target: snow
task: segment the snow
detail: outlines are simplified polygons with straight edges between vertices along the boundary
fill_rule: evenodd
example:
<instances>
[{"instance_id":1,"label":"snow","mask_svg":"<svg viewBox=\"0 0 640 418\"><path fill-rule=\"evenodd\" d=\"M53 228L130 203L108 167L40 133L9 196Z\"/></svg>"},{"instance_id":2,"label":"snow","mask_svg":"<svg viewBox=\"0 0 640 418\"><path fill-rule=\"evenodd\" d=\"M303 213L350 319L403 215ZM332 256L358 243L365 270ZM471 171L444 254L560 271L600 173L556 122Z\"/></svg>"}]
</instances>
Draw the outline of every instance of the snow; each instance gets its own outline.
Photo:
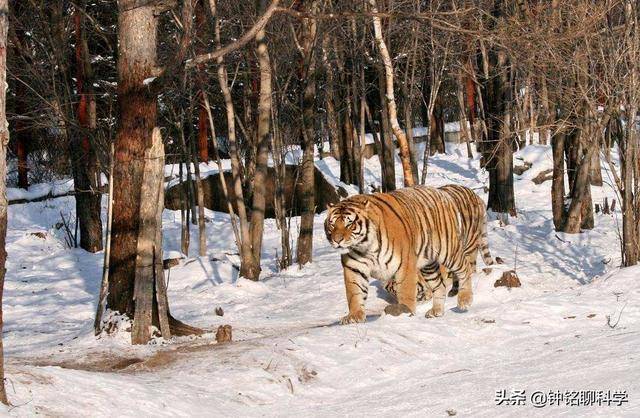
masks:
<instances>
[{"instance_id":1,"label":"snow","mask_svg":"<svg viewBox=\"0 0 640 418\"><path fill-rule=\"evenodd\" d=\"M116 335L94 337L92 327L104 255L65 248L63 232L55 228L61 214L75 211L73 196L9 206L8 257L4 306L7 391L14 406L3 411L14 416L113 416L198 416L445 416L452 408L460 416L640 416L637 348L640 341L640 266L621 270L617 229L620 214L596 216L596 229L576 235L554 233L550 207L550 181L537 185L520 175L515 180L518 216L505 225L494 219L488 228L491 251L506 261L487 276L480 271L474 278L475 303L467 313L456 312L454 299L448 299L444 318L424 319L428 305L420 305L416 317L380 315L389 301L379 282L373 280L367 307L368 323L345 326L336 323L347 310L339 256L327 243L322 230L323 213L315 219L314 262L309 266L278 271L279 233L273 220L266 220L261 281L256 283L237 277L238 260L228 215L207 210L207 257L197 257L197 228L192 226L190 253L168 274L171 313L185 322L214 331L221 324L232 324L234 343L217 345L211 332L200 338L158 339L148 346L131 347L125 325ZM626 390L630 401L619 407L517 406L495 406L495 393L500 390ZM465 146L448 145L448 154L431 157L427 180L432 186L454 183L470 186L486 200L487 176L476 159L467 160ZM180 256L180 214L166 209L163 218L165 256ZM532 146L519 151L516 157L532 163L531 172L541 172L549 163L550 147ZM502 271L515 268L524 286L510 290L492 287ZM316 165L333 184L339 184L339 162L326 157ZM365 184L380 184L380 165L374 157L365 162ZM607 186L593 188L594 201L615 197L614 191ZM225 311L221 318L213 313L218 305ZM299 219L292 219L292 232L297 230ZM358 192L353 186L343 185L350 194ZM402 182L399 160L396 183ZM214 163L203 168L218 170Z\"/></svg>"},{"instance_id":2,"label":"snow","mask_svg":"<svg viewBox=\"0 0 640 418\"><path fill-rule=\"evenodd\" d=\"M41 183L30 185L28 189L14 188L11 187L7 188L7 198L9 202L23 200L31 200L40 199L48 196L53 197L64 195L69 193L74 190L74 183L72 179L63 179L61 180L56 180L46 183Z\"/></svg>"}]
</instances>

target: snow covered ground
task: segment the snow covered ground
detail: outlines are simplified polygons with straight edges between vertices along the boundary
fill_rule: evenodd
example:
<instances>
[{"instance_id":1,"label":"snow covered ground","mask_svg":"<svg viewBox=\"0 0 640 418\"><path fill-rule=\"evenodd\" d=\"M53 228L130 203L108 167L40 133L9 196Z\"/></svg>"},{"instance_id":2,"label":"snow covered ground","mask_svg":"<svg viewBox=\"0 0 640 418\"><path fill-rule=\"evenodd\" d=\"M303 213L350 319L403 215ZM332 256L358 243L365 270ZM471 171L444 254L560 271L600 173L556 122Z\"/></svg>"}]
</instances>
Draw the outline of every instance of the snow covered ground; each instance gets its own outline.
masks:
<instances>
[{"instance_id":1,"label":"snow covered ground","mask_svg":"<svg viewBox=\"0 0 640 418\"><path fill-rule=\"evenodd\" d=\"M235 250L228 215L207 211L208 257L198 258L195 239L189 257L169 272L169 297L172 313L185 322L213 330L223 323L233 325L234 343L217 345L213 336L162 341L143 347L130 347L127 332L94 338L92 325L101 272L102 256L64 247L63 231L55 229L62 211L66 216L74 211L73 197L9 206L7 278L4 303L7 388L13 407L0 411L16 416L264 416L446 416L454 413L460 416L640 416L639 402L640 268L619 269L618 215L597 215L595 229L576 236L554 233L550 208L550 181L536 186L530 179L551 164L550 148L537 146L523 149L517 156L535 165L516 180L518 215L507 225L491 220L488 233L493 254L506 262L489 275L480 272L474 279L475 303L467 313L456 312L454 299L449 299L444 318L424 319L425 304L414 317L392 317L380 315L387 303L385 291L374 280L367 305L368 323L345 326L336 325L346 308L339 256L327 243L322 232L323 214L316 216L313 264L301 270L296 266L280 272L275 268L280 236L272 219L266 222L262 281L255 283L237 278ZM427 183L436 186L452 182L470 186L486 199L487 174L478 168L478 160L467 160L464 149L452 147L447 155L431 157ZM528 396L535 391L586 391L626 391L629 400L620 406L548 406L536 409ZM164 246L166 251L179 251L180 213L164 211ZM510 290L492 287L502 270L516 268L523 287ZM496 391L526 390L526 405L496 405ZM379 184L379 166L373 158L366 163L365 179L368 184ZM328 157L317 164L327 175L338 176L338 162ZM594 202L615 198L612 188L593 188ZM215 316L214 309L222 306L225 316Z\"/></svg>"}]
</instances>

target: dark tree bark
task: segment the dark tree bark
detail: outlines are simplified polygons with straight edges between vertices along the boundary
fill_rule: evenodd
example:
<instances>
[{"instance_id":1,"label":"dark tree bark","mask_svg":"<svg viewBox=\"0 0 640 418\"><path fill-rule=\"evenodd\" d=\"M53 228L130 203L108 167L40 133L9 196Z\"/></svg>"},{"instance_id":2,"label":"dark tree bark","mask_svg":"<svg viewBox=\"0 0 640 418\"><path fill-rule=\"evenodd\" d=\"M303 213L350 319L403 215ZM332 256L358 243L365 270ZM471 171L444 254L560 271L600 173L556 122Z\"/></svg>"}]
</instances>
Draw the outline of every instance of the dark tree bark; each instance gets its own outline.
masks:
<instances>
[{"instance_id":1,"label":"dark tree bark","mask_svg":"<svg viewBox=\"0 0 640 418\"><path fill-rule=\"evenodd\" d=\"M379 106L375 106L377 116L381 121L381 137L382 153L379 155L382 168L382 192L389 192L396 189L395 168L395 152L396 148L393 139L393 134L390 126L387 106L385 97L386 91L384 69L379 63L376 67L378 79Z\"/></svg>"},{"instance_id":2,"label":"dark tree bark","mask_svg":"<svg viewBox=\"0 0 640 418\"><path fill-rule=\"evenodd\" d=\"M632 266L638 264L640 256L640 235L638 232L640 228L638 216L640 215L638 200L640 199L638 195L639 172L638 163L638 147L639 143L637 129L629 123L621 134L620 150L621 148L621 176L623 185L622 196L623 230L622 244L623 266ZM637 115L637 110L632 107L628 114L632 115Z\"/></svg>"},{"instance_id":3,"label":"dark tree bark","mask_svg":"<svg viewBox=\"0 0 640 418\"><path fill-rule=\"evenodd\" d=\"M6 193L6 182L7 168L6 164L7 148L9 140L9 132L7 124L6 111L6 78L7 36L9 23L8 16L8 0L0 0L0 86L4 86L0 90L0 400L3 404L8 405L8 401L5 387L4 376L4 356L2 332L3 327L2 304L2 300L6 270L6 261L7 257L6 248L7 218L7 211L8 205Z\"/></svg>"},{"instance_id":4,"label":"dark tree bark","mask_svg":"<svg viewBox=\"0 0 640 418\"><path fill-rule=\"evenodd\" d=\"M315 135L314 122L316 87L316 63L315 44L317 36L317 24L315 20L305 18L302 23L302 49L303 53L302 60L304 78L306 82L302 98L303 124L302 134L303 140L303 157L300 169L301 175L302 210L297 250L298 265L302 266L312 261L313 239L313 228L315 212L315 188L314 141ZM317 1L310 1L308 7L308 13L317 13Z\"/></svg>"},{"instance_id":5,"label":"dark tree bark","mask_svg":"<svg viewBox=\"0 0 640 418\"><path fill-rule=\"evenodd\" d=\"M202 89L198 94L199 102L198 113L197 153L199 161L204 162L209 162L209 148L208 137L209 135L207 111L204 104L204 96L205 92ZM205 4L206 0L202 0L196 3L195 11L196 49L196 54L199 55L206 53L202 40L207 40L206 28L207 24L207 20ZM197 65L197 74L199 85L205 86L206 75L204 72L204 64Z\"/></svg>"},{"instance_id":6,"label":"dark tree bark","mask_svg":"<svg viewBox=\"0 0 640 418\"><path fill-rule=\"evenodd\" d=\"M502 50L496 45L492 45L488 52L488 63L489 73L487 78L483 76L482 97L487 128L486 147L486 167L489 173L489 190L488 209L498 213L507 213L515 215L515 201L513 183L513 136L510 129L511 119L512 86L510 65L506 52ZM504 14L506 5L504 0L496 1L492 15L496 19L500 19Z\"/></svg>"},{"instance_id":7,"label":"dark tree bark","mask_svg":"<svg viewBox=\"0 0 640 418\"><path fill-rule=\"evenodd\" d=\"M87 2L83 1L78 4L81 9L76 8L74 16L76 44L75 48L76 68L76 88L79 98L76 112L78 123L78 130L73 134L72 139L71 155L74 178L76 209L80 233L80 247L90 252L102 251L102 236L100 178L95 143L91 138L96 127L96 103L93 91L93 75L85 30L85 19L84 8Z\"/></svg>"},{"instance_id":8,"label":"dark tree bark","mask_svg":"<svg viewBox=\"0 0 640 418\"><path fill-rule=\"evenodd\" d=\"M323 41L323 58L324 70L326 74L327 83L325 95L325 100L327 115L327 125L329 129L329 133L330 151L332 156L339 161L341 160L341 132L338 125L337 119L335 91L335 77L332 64L328 57L328 42Z\"/></svg>"},{"instance_id":9,"label":"dark tree bark","mask_svg":"<svg viewBox=\"0 0 640 418\"><path fill-rule=\"evenodd\" d=\"M564 150L565 133L561 130L553 133L551 140L553 160L553 171L551 195L552 203L552 209L554 226L557 231L561 231L563 227L565 214L564 198L565 196L565 173Z\"/></svg>"},{"instance_id":10,"label":"dark tree bark","mask_svg":"<svg viewBox=\"0 0 640 418\"><path fill-rule=\"evenodd\" d=\"M437 153L445 153L444 128L444 115L441 97L440 98L440 93L434 104L433 113L432 117L429 120L429 140L430 154L434 155Z\"/></svg>"}]
</instances>

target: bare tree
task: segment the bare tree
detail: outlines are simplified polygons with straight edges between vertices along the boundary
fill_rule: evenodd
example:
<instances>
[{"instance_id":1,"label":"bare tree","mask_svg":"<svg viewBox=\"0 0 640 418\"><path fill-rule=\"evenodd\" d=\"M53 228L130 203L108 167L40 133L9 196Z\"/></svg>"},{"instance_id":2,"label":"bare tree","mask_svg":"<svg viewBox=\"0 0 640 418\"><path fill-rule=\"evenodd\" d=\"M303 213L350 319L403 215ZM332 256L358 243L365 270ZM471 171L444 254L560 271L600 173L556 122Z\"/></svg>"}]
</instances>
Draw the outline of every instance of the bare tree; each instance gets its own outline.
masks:
<instances>
[{"instance_id":1,"label":"bare tree","mask_svg":"<svg viewBox=\"0 0 640 418\"><path fill-rule=\"evenodd\" d=\"M405 186L414 186L414 176L412 170L410 149L405 132L401 129L398 121L397 110L394 91L394 71L391 59L382 31L381 18L377 16L378 10L376 0L369 0L370 9L373 13L372 18L374 29L376 42L384 67L385 77L386 97L389 121L391 128L399 143L401 160L403 169L404 181Z\"/></svg>"},{"instance_id":2,"label":"bare tree","mask_svg":"<svg viewBox=\"0 0 640 418\"><path fill-rule=\"evenodd\" d=\"M316 90L316 60L317 24L313 19L304 19L301 28L301 57L303 77L305 84L302 100L303 110L302 146L303 150L303 157L301 165L302 209L297 250L297 263L302 266L312 261L313 241L313 230L315 211L315 175L314 152L315 139L314 118ZM318 9L318 1L305 2L305 6L310 13L316 13Z\"/></svg>"},{"instance_id":3,"label":"bare tree","mask_svg":"<svg viewBox=\"0 0 640 418\"><path fill-rule=\"evenodd\" d=\"M6 164L7 146L9 142L9 133L6 115L6 56L8 47L7 38L9 26L9 19L8 0L0 0L0 116L0 401L6 405L9 403L7 397L4 379L4 354L2 332L3 327L2 304L2 300L6 271L6 261L7 257L6 246L7 220L7 213L8 205L6 193L6 180L7 168Z\"/></svg>"}]
</instances>

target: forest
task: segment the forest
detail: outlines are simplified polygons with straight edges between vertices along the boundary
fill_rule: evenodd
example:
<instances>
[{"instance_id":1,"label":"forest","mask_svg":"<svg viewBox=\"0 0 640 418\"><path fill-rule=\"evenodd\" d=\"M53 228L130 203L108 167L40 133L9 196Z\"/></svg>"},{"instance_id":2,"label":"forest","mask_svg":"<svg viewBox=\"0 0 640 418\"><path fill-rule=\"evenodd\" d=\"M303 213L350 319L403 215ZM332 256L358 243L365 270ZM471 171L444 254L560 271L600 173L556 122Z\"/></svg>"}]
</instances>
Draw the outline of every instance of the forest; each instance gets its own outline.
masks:
<instances>
[{"instance_id":1,"label":"forest","mask_svg":"<svg viewBox=\"0 0 640 418\"><path fill-rule=\"evenodd\" d=\"M376 416L509 416L522 415L637 416L640 327L640 2L633 0L0 0L0 86L0 172L0 403L0 413L15 416L301 416L369 415ZM444 313L433 314L439 295L424 304L420 278L429 276L420 264L406 287L400 266L388 275L348 266L348 255L371 256L335 243L334 213L356 210L338 221L352 231L379 231L390 216L378 220L352 202L385 204L407 231L376 232L380 248L399 258L421 233L436 234L446 215L431 207L416 211L400 201L398 208L383 202L405 190L441 190L452 185L463 186L481 199L482 238L492 254L476 267L476 246L470 260L473 272L468 282L448 262L452 239L435 249L435 273L448 293ZM463 245L473 246L461 230L466 212L456 202L452 218ZM390 314L389 306L403 306L404 287L412 289L410 310ZM472 306L454 302L459 281L461 292L473 289ZM360 315L354 320L352 278L357 276Z\"/></svg>"}]
</instances>

